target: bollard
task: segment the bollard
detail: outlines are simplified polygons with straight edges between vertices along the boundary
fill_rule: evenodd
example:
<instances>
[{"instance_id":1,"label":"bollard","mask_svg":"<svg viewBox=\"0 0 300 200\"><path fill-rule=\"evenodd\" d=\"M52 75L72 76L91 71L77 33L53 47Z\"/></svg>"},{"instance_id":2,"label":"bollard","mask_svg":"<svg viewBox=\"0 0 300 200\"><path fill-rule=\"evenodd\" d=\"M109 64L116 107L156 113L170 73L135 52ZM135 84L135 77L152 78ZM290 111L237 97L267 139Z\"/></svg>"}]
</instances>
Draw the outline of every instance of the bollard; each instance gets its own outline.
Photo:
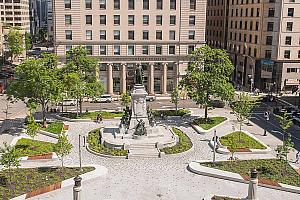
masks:
<instances>
[{"instance_id":1,"label":"bollard","mask_svg":"<svg viewBox=\"0 0 300 200\"><path fill-rule=\"evenodd\" d=\"M73 200L79 200L83 199L81 197L81 183L82 179L81 177L77 175L74 179L75 185L73 187Z\"/></svg>"},{"instance_id":2,"label":"bollard","mask_svg":"<svg viewBox=\"0 0 300 200\"><path fill-rule=\"evenodd\" d=\"M248 195L246 199L249 200L258 200L257 190L258 184L258 180L257 175L258 173L256 169L255 168L251 170L251 175L249 183L248 191Z\"/></svg>"}]
</instances>

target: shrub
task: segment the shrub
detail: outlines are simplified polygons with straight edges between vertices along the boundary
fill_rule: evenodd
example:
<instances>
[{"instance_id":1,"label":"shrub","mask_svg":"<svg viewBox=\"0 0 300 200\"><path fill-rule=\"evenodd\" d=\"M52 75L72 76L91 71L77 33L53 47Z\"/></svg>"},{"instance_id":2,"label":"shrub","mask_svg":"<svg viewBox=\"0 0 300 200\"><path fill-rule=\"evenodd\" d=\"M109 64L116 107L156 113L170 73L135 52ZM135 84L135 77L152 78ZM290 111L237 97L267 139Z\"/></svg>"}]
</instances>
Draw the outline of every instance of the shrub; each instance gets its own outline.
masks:
<instances>
[{"instance_id":1,"label":"shrub","mask_svg":"<svg viewBox=\"0 0 300 200\"><path fill-rule=\"evenodd\" d=\"M47 128L42 128L42 130L52 133L56 134L60 134L62 132L64 125L64 123L62 122L52 122L54 123L50 123Z\"/></svg>"}]
</instances>

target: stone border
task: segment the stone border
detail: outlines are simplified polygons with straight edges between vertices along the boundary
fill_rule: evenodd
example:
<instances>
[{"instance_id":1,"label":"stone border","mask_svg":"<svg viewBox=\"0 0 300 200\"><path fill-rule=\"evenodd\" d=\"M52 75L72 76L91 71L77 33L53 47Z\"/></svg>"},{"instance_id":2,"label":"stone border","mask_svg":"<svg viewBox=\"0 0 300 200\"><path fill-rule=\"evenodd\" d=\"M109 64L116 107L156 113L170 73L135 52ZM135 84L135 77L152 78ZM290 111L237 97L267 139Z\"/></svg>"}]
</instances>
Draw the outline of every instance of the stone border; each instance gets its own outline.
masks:
<instances>
[{"instance_id":1,"label":"stone border","mask_svg":"<svg viewBox=\"0 0 300 200\"><path fill-rule=\"evenodd\" d=\"M244 133L253 139L257 141L262 144L262 145L266 147L266 149L249 149L250 152L248 152L236 151L235 154L266 154L271 152L272 150L271 148L259 139L253 135L249 132L245 130L242 130L243 134ZM216 148L216 152L222 154L230 154L231 152L229 151L227 146L224 146L224 148ZM209 141L209 146L210 146L212 150L213 148L214 141L212 140ZM240 130L236 130L236 131L231 132L227 134L220 136L222 137L230 134L234 132L235 132Z\"/></svg>"},{"instance_id":2,"label":"stone border","mask_svg":"<svg viewBox=\"0 0 300 200\"><path fill-rule=\"evenodd\" d=\"M193 161L188 165L188 169L192 172L200 175L227 180L237 182L248 184L248 181L244 180L244 178L239 174L231 172L221 170L207 167L201 165L201 163L210 162L212 161L202 160L200 161ZM288 185L287 184L277 183L282 187L275 186L259 183L259 186L288 192L300 194L300 187Z\"/></svg>"},{"instance_id":3,"label":"stone border","mask_svg":"<svg viewBox=\"0 0 300 200\"><path fill-rule=\"evenodd\" d=\"M108 173L108 169L106 167L99 165L85 165L82 167L92 167L96 168L94 170L81 175L79 176L82 178L82 182L101 176L102 176ZM54 188L50 191L44 192L37 195L34 195L37 196L41 194L47 193L55 190L64 188L69 187L74 185L74 181L73 178L72 178L62 181L59 188ZM11 199L12 200L23 200L27 199L29 195L35 192L35 191L33 191L28 193L27 193ZM77 166L65 166L68 167L79 167ZM41 189L43 189L41 188L39 189L36 190L36 191ZM29 196L32 197L34 197L33 196Z\"/></svg>"},{"instance_id":4,"label":"stone border","mask_svg":"<svg viewBox=\"0 0 300 200\"><path fill-rule=\"evenodd\" d=\"M121 159L119 158L126 159L128 158L128 154L127 156L115 156L104 154L98 153L94 151L89 148L89 144L87 142L86 145L86 149L88 152L97 156L99 156L107 158L117 158Z\"/></svg>"},{"instance_id":5,"label":"stone border","mask_svg":"<svg viewBox=\"0 0 300 200\"><path fill-rule=\"evenodd\" d=\"M229 121L229 119L230 118L226 117L225 116L226 120L215 126L207 130L204 129L197 125L194 125L193 122L193 120L190 124L195 131L199 134L205 134L209 132L210 132L218 127L223 125ZM225 117L223 116L211 116L214 117Z\"/></svg>"}]
</instances>

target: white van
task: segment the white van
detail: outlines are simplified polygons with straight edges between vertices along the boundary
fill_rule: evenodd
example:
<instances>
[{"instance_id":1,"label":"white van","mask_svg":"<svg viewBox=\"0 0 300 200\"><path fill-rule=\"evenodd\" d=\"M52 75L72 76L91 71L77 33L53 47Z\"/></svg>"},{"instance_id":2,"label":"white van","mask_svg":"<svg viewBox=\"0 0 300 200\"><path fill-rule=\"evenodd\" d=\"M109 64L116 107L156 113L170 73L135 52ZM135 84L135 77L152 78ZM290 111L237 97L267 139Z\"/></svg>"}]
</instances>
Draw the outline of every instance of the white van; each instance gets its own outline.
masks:
<instances>
[{"instance_id":1,"label":"white van","mask_svg":"<svg viewBox=\"0 0 300 200\"><path fill-rule=\"evenodd\" d=\"M62 106L60 105L67 106L76 106L77 102L75 99L65 99L67 100L63 100L63 102L60 102L59 105Z\"/></svg>"}]
</instances>

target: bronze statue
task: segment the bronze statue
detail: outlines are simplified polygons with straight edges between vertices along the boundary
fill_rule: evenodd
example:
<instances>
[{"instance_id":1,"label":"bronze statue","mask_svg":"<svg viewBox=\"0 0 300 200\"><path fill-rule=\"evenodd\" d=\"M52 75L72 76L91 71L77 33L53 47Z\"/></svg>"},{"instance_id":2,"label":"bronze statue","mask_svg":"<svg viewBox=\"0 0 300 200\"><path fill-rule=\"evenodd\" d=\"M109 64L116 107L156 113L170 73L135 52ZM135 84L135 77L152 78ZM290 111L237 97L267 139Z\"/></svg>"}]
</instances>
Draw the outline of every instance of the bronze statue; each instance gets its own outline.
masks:
<instances>
[{"instance_id":1,"label":"bronze statue","mask_svg":"<svg viewBox=\"0 0 300 200\"><path fill-rule=\"evenodd\" d=\"M138 124L136 125L134 134L139 136L146 135L147 135L147 132L145 126L145 122L141 119L142 120L138 120Z\"/></svg>"},{"instance_id":2,"label":"bronze statue","mask_svg":"<svg viewBox=\"0 0 300 200\"><path fill-rule=\"evenodd\" d=\"M144 77L142 66L139 65L136 69L135 72L135 84L137 84L142 85L143 83L143 75Z\"/></svg>"}]
</instances>

